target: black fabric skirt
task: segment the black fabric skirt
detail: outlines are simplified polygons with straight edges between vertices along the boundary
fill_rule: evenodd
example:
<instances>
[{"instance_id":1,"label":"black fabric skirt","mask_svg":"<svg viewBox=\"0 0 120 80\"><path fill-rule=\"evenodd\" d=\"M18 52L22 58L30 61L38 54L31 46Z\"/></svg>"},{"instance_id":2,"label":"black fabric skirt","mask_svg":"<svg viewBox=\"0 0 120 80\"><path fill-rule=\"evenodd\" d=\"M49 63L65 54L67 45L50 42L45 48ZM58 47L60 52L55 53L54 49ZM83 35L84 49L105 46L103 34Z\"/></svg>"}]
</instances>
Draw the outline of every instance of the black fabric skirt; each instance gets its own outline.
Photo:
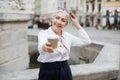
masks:
<instances>
[{"instance_id":1,"label":"black fabric skirt","mask_svg":"<svg viewBox=\"0 0 120 80\"><path fill-rule=\"evenodd\" d=\"M70 68L68 63L66 62L68 61L59 61L59 62L45 63L40 63L39 79L37 80L72 80L72 76Z\"/></svg>"}]
</instances>

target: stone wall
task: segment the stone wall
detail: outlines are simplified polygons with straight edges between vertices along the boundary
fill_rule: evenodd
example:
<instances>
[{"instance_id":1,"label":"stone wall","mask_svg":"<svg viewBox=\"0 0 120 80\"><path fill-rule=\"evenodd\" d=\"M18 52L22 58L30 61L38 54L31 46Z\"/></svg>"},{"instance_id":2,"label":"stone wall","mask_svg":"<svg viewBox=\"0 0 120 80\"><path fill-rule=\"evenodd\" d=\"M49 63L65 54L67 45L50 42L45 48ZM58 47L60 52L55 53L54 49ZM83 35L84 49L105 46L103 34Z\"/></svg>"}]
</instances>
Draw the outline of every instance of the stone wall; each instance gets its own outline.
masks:
<instances>
[{"instance_id":1,"label":"stone wall","mask_svg":"<svg viewBox=\"0 0 120 80\"><path fill-rule=\"evenodd\" d=\"M103 47L102 45L91 43L90 45L80 46L82 47L75 46L71 48L70 54L70 58L69 63L73 65L76 64L81 64L92 63L95 59Z\"/></svg>"},{"instance_id":2,"label":"stone wall","mask_svg":"<svg viewBox=\"0 0 120 80\"><path fill-rule=\"evenodd\" d=\"M0 0L0 72L14 71L18 70L22 70L28 68L29 64L28 45L27 36L27 23L32 17L34 13L33 8L34 10L34 0Z\"/></svg>"}]
</instances>

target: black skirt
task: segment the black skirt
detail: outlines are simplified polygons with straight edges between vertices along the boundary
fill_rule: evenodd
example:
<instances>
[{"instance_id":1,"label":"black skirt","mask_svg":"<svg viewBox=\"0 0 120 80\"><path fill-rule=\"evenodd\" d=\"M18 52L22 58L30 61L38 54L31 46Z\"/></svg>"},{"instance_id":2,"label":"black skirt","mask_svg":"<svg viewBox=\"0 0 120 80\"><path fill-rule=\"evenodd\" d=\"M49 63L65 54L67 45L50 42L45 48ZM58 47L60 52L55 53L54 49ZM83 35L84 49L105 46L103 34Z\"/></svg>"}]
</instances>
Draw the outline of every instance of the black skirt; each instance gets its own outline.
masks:
<instances>
[{"instance_id":1,"label":"black skirt","mask_svg":"<svg viewBox=\"0 0 120 80\"><path fill-rule=\"evenodd\" d=\"M45 63L40 63L39 79L37 80L72 80L72 76L70 68L68 63L66 62L68 61L59 61L59 62Z\"/></svg>"}]
</instances>

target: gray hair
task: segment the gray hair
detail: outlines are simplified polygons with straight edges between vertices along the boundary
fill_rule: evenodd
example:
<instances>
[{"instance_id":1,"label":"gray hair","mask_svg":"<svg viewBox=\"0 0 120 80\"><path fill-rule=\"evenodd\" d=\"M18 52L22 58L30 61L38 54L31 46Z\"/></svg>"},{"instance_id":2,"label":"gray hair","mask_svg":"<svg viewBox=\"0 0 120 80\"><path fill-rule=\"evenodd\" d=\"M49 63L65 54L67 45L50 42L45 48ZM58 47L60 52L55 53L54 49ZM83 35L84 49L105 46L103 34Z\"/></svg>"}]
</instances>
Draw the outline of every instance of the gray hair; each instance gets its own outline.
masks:
<instances>
[{"instance_id":1,"label":"gray hair","mask_svg":"<svg viewBox=\"0 0 120 80\"><path fill-rule=\"evenodd\" d=\"M67 11L63 10L60 9L60 10L55 11L51 16L51 20L57 13L61 12L66 14L67 18L67 24L69 21L69 13Z\"/></svg>"}]
</instances>

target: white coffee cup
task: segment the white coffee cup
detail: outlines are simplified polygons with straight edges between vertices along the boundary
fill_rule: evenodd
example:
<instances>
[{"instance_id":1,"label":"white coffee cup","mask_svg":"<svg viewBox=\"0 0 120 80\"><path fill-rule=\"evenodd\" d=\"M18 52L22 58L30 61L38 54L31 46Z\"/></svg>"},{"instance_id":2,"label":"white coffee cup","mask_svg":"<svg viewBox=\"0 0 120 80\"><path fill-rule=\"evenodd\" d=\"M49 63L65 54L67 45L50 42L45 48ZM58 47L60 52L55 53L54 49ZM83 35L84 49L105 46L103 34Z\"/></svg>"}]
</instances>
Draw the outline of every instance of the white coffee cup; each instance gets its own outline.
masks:
<instances>
[{"instance_id":1,"label":"white coffee cup","mask_svg":"<svg viewBox=\"0 0 120 80\"><path fill-rule=\"evenodd\" d=\"M48 42L52 43L51 44L51 45L54 49L57 48L58 40L58 36L54 35L49 35L48 38Z\"/></svg>"}]
</instances>

